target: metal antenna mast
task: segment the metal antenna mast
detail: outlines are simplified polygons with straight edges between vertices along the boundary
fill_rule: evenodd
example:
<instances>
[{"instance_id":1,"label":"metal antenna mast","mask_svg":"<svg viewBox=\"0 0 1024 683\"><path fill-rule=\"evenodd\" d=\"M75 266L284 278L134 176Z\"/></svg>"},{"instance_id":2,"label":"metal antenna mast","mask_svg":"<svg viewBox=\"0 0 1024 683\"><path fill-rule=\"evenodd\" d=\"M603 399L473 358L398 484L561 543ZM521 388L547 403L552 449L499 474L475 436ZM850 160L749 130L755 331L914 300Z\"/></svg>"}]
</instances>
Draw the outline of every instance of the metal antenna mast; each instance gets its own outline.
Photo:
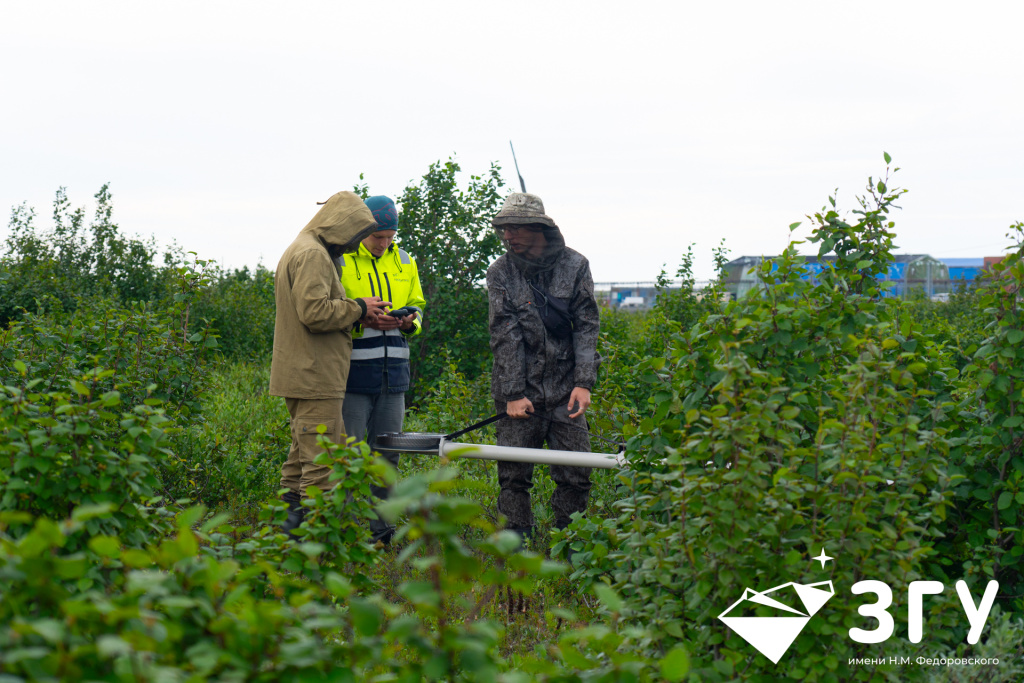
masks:
<instances>
[{"instance_id":1,"label":"metal antenna mast","mask_svg":"<svg viewBox=\"0 0 1024 683\"><path fill-rule=\"evenodd\" d=\"M526 193L525 183L521 174L519 171L515 153L514 148L510 139L510 147L512 151L514 162L516 169L522 192Z\"/></svg>"}]
</instances>

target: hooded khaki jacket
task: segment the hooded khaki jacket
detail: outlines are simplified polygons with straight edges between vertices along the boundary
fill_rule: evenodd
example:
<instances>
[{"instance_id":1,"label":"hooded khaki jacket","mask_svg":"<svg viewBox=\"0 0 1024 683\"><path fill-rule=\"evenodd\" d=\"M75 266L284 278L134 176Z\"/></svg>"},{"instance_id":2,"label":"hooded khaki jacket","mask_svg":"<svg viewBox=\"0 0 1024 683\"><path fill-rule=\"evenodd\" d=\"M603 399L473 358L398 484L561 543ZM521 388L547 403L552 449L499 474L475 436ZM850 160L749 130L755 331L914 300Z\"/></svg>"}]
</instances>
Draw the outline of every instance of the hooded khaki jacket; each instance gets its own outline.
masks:
<instances>
[{"instance_id":1,"label":"hooded khaki jacket","mask_svg":"<svg viewBox=\"0 0 1024 683\"><path fill-rule=\"evenodd\" d=\"M348 375L352 343L351 328L366 312L362 302L347 298L340 281L340 272L328 250L338 254L354 251L362 240L376 228L375 218L358 196L350 192L339 192L331 197L286 250L278 265L275 277L276 318L270 384L270 394L289 398L310 399L344 398Z\"/></svg>"}]
</instances>

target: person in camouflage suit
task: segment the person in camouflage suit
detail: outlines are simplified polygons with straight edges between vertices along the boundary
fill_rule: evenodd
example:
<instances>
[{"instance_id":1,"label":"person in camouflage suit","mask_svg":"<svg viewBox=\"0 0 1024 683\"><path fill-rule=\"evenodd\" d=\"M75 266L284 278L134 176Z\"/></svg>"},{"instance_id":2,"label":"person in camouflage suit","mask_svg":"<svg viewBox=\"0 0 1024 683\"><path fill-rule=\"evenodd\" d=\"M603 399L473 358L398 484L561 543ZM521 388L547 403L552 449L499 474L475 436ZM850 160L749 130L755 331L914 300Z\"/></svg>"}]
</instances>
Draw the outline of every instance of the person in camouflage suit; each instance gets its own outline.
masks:
<instances>
[{"instance_id":1,"label":"person in camouflage suit","mask_svg":"<svg viewBox=\"0 0 1024 683\"><path fill-rule=\"evenodd\" d=\"M591 447L585 412L590 403L600 361L597 351L599 312L587 258L567 246L557 225L545 212L539 196L514 192L491 222L508 250L489 267L486 280L488 289L490 344L494 356L491 386L496 412L506 411L509 416L497 425L497 443L501 446L541 448L545 441L550 449L589 452ZM498 462L499 512L506 516L508 528L527 538L533 535L534 520L531 503L533 463ZM551 500L556 528L569 525L572 513L586 511L591 485L590 468L550 465L550 473L557 486ZM546 298L564 301L572 327L555 332L544 324Z\"/></svg>"}]
</instances>

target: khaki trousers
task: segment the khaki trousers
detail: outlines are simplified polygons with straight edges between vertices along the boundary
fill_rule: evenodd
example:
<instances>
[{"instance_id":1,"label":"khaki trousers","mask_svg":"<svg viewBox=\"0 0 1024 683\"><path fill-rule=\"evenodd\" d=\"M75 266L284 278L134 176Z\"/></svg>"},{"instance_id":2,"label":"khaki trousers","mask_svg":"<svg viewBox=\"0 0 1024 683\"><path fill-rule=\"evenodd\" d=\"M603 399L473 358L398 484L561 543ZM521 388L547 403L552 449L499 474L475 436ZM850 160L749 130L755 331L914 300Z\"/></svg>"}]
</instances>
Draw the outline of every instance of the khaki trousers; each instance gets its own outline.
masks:
<instances>
[{"instance_id":1,"label":"khaki trousers","mask_svg":"<svg viewBox=\"0 0 1024 683\"><path fill-rule=\"evenodd\" d=\"M282 467L281 487L297 492L305 499L308 486L314 486L325 492L334 486L328 482L332 467L314 464L314 459L325 451L317 443L319 425L326 426L324 436L333 442L343 444L346 439L342 414L343 399L306 399L284 398L290 415L292 443L286 461Z\"/></svg>"}]
</instances>

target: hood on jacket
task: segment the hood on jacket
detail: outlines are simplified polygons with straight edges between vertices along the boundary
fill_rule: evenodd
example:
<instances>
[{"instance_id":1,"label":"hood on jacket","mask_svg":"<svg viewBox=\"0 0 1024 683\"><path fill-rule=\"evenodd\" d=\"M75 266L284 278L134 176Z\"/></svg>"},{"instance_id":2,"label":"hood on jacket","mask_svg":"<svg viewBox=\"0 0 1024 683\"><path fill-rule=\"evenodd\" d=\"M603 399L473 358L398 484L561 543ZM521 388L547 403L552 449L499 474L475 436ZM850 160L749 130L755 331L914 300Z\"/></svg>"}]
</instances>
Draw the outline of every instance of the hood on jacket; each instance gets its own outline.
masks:
<instances>
[{"instance_id":1,"label":"hood on jacket","mask_svg":"<svg viewBox=\"0 0 1024 683\"><path fill-rule=\"evenodd\" d=\"M330 252L351 253L357 250L361 241L376 230L377 224L372 213L358 195L348 191L342 191L335 194L328 199L309 223L303 228L302 232L310 232L328 247Z\"/></svg>"}]
</instances>

